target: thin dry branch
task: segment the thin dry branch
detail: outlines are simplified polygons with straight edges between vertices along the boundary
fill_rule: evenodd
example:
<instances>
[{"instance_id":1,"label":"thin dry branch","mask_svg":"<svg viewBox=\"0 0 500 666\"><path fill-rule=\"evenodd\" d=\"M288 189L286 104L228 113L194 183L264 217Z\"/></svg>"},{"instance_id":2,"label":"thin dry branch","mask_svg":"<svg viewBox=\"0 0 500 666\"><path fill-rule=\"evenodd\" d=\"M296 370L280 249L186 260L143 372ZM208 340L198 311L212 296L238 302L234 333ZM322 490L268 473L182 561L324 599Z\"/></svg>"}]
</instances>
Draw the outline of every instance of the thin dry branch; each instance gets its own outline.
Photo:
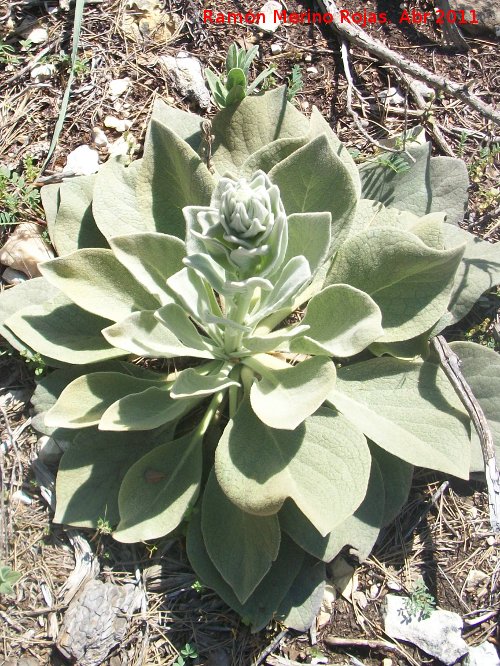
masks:
<instances>
[{"instance_id":1,"label":"thin dry branch","mask_svg":"<svg viewBox=\"0 0 500 666\"><path fill-rule=\"evenodd\" d=\"M469 86L465 84L459 84L436 74L397 53L369 35L362 29L355 25L340 19L340 12L334 0L318 0L318 2L326 12L331 13L334 19L330 26L342 39L347 39L353 44L369 52L382 61L391 64L407 74L432 86L461 101L469 107L480 113L484 117L500 125L500 113L491 106L484 103L469 90Z\"/></svg>"},{"instance_id":2,"label":"thin dry branch","mask_svg":"<svg viewBox=\"0 0 500 666\"><path fill-rule=\"evenodd\" d=\"M485 466L485 471L488 494L491 527L494 532L500 532L500 474L497 464L491 431L483 411L460 369L460 359L451 349L443 336L436 336L431 340L439 356L442 367L459 396L472 419L480 440Z\"/></svg>"}]
</instances>

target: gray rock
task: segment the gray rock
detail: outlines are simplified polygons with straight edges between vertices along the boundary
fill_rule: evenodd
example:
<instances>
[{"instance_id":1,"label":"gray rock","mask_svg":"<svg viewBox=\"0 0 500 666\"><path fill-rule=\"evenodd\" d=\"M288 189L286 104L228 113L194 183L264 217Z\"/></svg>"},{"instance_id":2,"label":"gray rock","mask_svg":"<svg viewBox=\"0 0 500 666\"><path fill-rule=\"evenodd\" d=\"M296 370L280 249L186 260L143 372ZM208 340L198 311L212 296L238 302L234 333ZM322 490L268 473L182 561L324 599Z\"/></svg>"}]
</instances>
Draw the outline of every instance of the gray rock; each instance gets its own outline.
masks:
<instances>
[{"instance_id":1,"label":"gray rock","mask_svg":"<svg viewBox=\"0 0 500 666\"><path fill-rule=\"evenodd\" d=\"M0 251L0 263L7 267L20 271L31 277L41 276L41 274L38 268L38 264L53 258L54 254L51 247L43 238L42 234L43 230L38 224L30 222L24 222L16 226L16 227Z\"/></svg>"},{"instance_id":2,"label":"gray rock","mask_svg":"<svg viewBox=\"0 0 500 666\"><path fill-rule=\"evenodd\" d=\"M500 666L500 659L495 647L492 643L486 642L478 646L469 648L469 653L463 661L463 666Z\"/></svg>"},{"instance_id":3,"label":"gray rock","mask_svg":"<svg viewBox=\"0 0 500 666\"><path fill-rule=\"evenodd\" d=\"M201 64L199 60L185 51L180 51L177 56L162 56L159 60L166 70L169 77L181 95L193 98L201 108L209 108L211 103L209 91L206 87L203 77Z\"/></svg>"},{"instance_id":4,"label":"gray rock","mask_svg":"<svg viewBox=\"0 0 500 666\"><path fill-rule=\"evenodd\" d=\"M462 25L457 22L459 28L472 35L483 35L489 33L498 34L500 27L500 2L496 0L449 0L450 6L452 10L465 10L465 21L471 21L470 9L475 10L477 16L478 24L467 23Z\"/></svg>"},{"instance_id":5,"label":"gray rock","mask_svg":"<svg viewBox=\"0 0 500 666\"><path fill-rule=\"evenodd\" d=\"M55 440L54 438L46 436L41 436L38 440L38 455L41 461L46 465L50 465L57 464L65 451L69 448L70 442L63 440Z\"/></svg>"},{"instance_id":6,"label":"gray rock","mask_svg":"<svg viewBox=\"0 0 500 666\"><path fill-rule=\"evenodd\" d=\"M81 666L96 666L104 661L112 648L123 641L127 633L128 625L132 613L141 606L142 591L131 584L119 586L108 582L104 583L98 580L91 580L84 586L79 594L71 603L64 617L64 623L57 640L57 648L66 658L76 662Z\"/></svg>"},{"instance_id":7,"label":"gray rock","mask_svg":"<svg viewBox=\"0 0 500 666\"><path fill-rule=\"evenodd\" d=\"M434 610L428 619L420 619L408 616L404 597L393 595L386 595L383 611L386 633L393 638L406 641L420 648L428 654L440 660L445 664L449 666L468 653L469 648L461 636L463 625L462 618L456 613L440 610Z\"/></svg>"}]
</instances>

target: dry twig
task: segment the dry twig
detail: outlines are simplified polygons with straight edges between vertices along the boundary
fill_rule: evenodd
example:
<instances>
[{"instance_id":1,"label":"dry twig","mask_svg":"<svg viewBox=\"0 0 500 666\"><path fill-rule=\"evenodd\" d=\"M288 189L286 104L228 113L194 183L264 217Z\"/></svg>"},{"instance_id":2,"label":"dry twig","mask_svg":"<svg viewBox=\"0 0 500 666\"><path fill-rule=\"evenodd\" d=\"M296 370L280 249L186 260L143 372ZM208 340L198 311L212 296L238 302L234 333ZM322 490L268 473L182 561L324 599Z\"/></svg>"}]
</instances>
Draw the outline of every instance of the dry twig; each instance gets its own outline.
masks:
<instances>
[{"instance_id":1,"label":"dry twig","mask_svg":"<svg viewBox=\"0 0 500 666\"><path fill-rule=\"evenodd\" d=\"M340 12L334 0L318 0L319 4L324 8L325 12L331 13L335 19L329 26L343 39L347 39L353 44L376 56L382 61L395 66L405 73L432 86L461 101L478 112L484 117L500 125L500 114L493 107L482 102L479 97L470 92L468 85L460 84L438 75L397 53L369 35L362 29L355 25L340 19Z\"/></svg>"},{"instance_id":2,"label":"dry twig","mask_svg":"<svg viewBox=\"0 0 500 666\"><path fill-rule=\"evenodd\" d=\"M494 450L492 433L483 411L460 369L460 359L451 349L443 336L437 336L432 339L433 345L439 356L443 369L454 387L468 412L475 426L480 440L485 466L486 483L487 485L491 527L494 532L500 532L500 473L498 468Z\"/></svg>"}]
</instances>

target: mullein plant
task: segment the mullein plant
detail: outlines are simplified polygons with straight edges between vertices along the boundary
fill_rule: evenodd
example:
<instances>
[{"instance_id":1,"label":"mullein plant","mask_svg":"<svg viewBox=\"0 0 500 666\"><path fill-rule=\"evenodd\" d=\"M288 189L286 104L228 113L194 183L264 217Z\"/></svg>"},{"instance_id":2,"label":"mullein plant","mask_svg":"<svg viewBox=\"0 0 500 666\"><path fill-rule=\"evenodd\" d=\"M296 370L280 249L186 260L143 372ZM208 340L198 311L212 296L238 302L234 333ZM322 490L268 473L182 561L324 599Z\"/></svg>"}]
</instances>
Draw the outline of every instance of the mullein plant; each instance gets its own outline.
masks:
<instances>
[{"instance_id":1,"label":"mullein plant","mask_svg":"<svg viewBox=\"0 0 500 666\"><path fill-rule=\"evenodd\" d=\"M279 88L218 111L207 137L202 118L156 102L142 158L129 164L110 159L97 174L42 188L49 232L59 257L40 266L43 275L2 293L1 334L17 348L39 353L53 371L39 381L33 399L35 428L71 444L62 457L57 477L56 522L94 529L105 518L118 541L130 543L186 532L187 554L200 582L213 589L257 631L274 618L297 630L308 629L321 602L326 566L346 545L361 561L369 555L382 528L395 518L408 497L414 465L466 479L483 468L480 447L466 412L429 346L429 339L464 316L483 293L500 280L499 247L480 240L460 228L468 186L466 169L459 159L433 158L421 134L408 144L408 169L393 171L377 159L358 167L316 108L308 119L286 100L286 88ZM498 442L500 361L493 351L471 343L453 343L464 372L484 410Z\"/></svg>"}]
</instances>

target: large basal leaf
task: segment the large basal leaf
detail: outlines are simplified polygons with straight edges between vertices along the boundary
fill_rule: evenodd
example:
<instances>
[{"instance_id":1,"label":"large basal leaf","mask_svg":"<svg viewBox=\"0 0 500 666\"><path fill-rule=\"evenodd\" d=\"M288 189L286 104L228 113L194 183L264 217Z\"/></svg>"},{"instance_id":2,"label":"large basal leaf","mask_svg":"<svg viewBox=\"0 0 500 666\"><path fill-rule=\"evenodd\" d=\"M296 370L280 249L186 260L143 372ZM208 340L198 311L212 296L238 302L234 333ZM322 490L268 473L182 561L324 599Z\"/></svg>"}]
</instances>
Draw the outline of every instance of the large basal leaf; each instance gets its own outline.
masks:
<instances>
[{"instance_id":1,"label":"large basal leaf","mask_svg":"<svg viewBox=\"0 0 500 666\"><path fill-rule=\"evenodd\" d=\"M49 236L52 238L55 220L60 203L60 193L61 184L57 183L44 185L40 190L41 199L45 214Z\"/></svg>"},{"instance_id":2,"label":"large basal leaf","mask_svg":"<svg viewBox=\"0 0 500 666\"><path fill-rule=\"evenodd\" d=\"M199 437L191 433L183 437L161 444L145 455L132 466L126 474L121 485L118 498L120 522L113 536L119 541L129 543L158 538L172 532L182 521L189 508L194 505L199 491L202 469L202 444Z\"/></svg>"},{"instance_id":3,"label":"large basal leaf","mask_svg":"<svg viewBox=\"0 0 500 666\"><path fill-rule=\"evenodd\" d=\"M12 330L4 325L7 320L18 311L30 305L37 305L41 302L50 300L60 294L59 290L54 287L42 277L37 277L20 283L14 287L0 291L0 335L13 347L19 351L25 351L32 352L33 350L27 342L22 340L14 334Z\"/></svg>"},{"instance_id":4,"label":"large basal leaf","mask_svg":"<svg viewBox=\"0 0 500 666\"><path fill-rule=\"evenodd\" d=\"M199 150L201 139L201 124L204 118L195 114L170 106L160 99L156 99L153 106L152 115L152 119L167 127L181 139L188 143L195 152ZM146 141L149 139L148 133Z\"/></svg>"},{"instance_id":5,"label":"large basal leaf","mask_svg":"<svg viewBox=\"0 0 500 666\"><path fill-rule=\"evenodd\" d=\"M304 559L304 553L286 534L282 535L279 553L269 572L246 602L241 604L231 588L222 577L211 560L206 550L201 529L201 511L195 511L190 520L187 535L186 549L191 564L199 579L208 587L216 591L223 600L234 610L239 613L245 623L251 624L253 632L259 631L269 623L278 609L280 603L292 584L300 569Z\"/></svg>"},{"instance_id":6,"label":"large basal leaf","mask_svg":"<svg viewBox=\"0 0 500 666\"><path fill-rule=\"evenodd\" d=\"M320 135L274 167L269 173L269 177L280 189L281 197L287 214L330 211L332 218L332 227L331 231L332 245L336 245L337 240L344 236L353 217L357 201L356 186L346 166L333 149L325 135Z\"/></svg>"},{"instance_id":7,"label":"large basal leaf","mask_svg":"<svg viewBox=\"0 0 500 666\"><path fill-rule=\"evenodd\" d=\"M127 351L109 345L101 333L102 329L109 324L109 321L85 311L62 295L51 301L25 308L17 312L6 321L5 325L19 338L26 341L31 348L48 357L60 362L81 365L125 356Z\"/></svg>"},{"instance_id":8,"label":"large basal leaf","mask_svg":"<svg viewBox=\"0 0 500 666\"><path fill-rule=\"evenodd\" d=\"M165 295L167 279L182 269L183 265L182 261L185 255L185 244L179 239L170 235L154 232L129 234L125 236L113 237L110 241L110 245L116 258L149 292L158 296L161 303L170 302L170 298Z\"/></svg>"},{"instance_id":9,"label":"large basal leaf","mask_svg":"<svg viewBox=\"0 0 500 666\"><path fill-rule=\"evenodd\" d=\"M173 400L166 389L153 386L139 393L128 395L111 404L103 414L99 422L99 430L125 431L151 430L166 423L173 424L190 411L198 403L200 399Z\"/></svg>"},{"instance_id":10,"label":"large basal leaf","mask_svg":"<svg viewBox=\"0 0 500 666\"><path fill-rule=\"evenodd\" d=\"M322 408L293 431L276 430L268 427L257 418L246 401L241 406L232 422L225 429L216 452L215 469L219 483L228 497L243 510L258 515L270 515L277 512L287 498L292 498L299 508L323 535L330 533L332 529L355 511L365 496L369 478L371 457L365 438L346 418Z\"/></svg>"},{"instance_id":11,"label":"large basal leaf","mask_svg":"<svg viewBox=\"0 0 500 666\"><path fill-rule=\"evenodd\" d=\"M103 433L92 428L78 434L75 440L62 456L59 467L56 482L56 491L57 501L54 522L96 529L99 519L107 520L112 527L119 522L118 501L118 493L122 480L131 466L157 445L152 435L141 433Z\"/></svg>"},{"instance_id":12,"label":"large basal leaf","mask_svg":"<svg viewBox=\"0 0 500 666\"><path fill-rule=\"evenodd\" d=\"M277 516L257 516L244 512L227 498L221 489L212 470L204 490L202 506L202 529L205 546L212 561L224 579L231 587L240 602L245 603L270 569L272 562L277 559L280 542L280 528Z\"/></svg>"},{"instance_id":13,"label":"large basal leaf","mask_svg":"<svg viewBox=\"0 0 500 666\"><path fill-rule=\"evenodd\" d=\"M101 334L112 344L118 347L122 345L131 353L141 356L152 358L164 357L171 358L178 356L190 356L200 358L213 358L212 353L205 349L199 349L187 347L181 343L178 339L155 315L155 311L149 311L137 312L120 322L103 329Z\"/></svg>"},{"instance_id":14,"label":"large basal leaf","mask_svg":"<svg viewBox=\"0 0 500 666\"><path fill-rule=\"evenodd\" d=\"M154 230L185 239L185 223L181 208L190 205L209 205L214 182L212 175L205 164L195 151L172 130L162 123L153 118L149 127L141 168L138 173L136 194L140 210L148 210L154 222Z\"/></svg>"},{"instance_id":15,"label":"large basal leaf","mask_svg":"<svg viewBox=\"0 0 500 666\"><path fill-rule=\"evenodd\" d=\"M329 286L311 299L308 304L305 316L301 323L310 327L305 336L299 338L291 343L291 350L301 353L310 354L326 354L338 357L349 357L361 352L377 339L383 336L382 321L382 315L378 306L372 298L365 293L348 285L337 284Z\"/></svg>"},{"instance_id":16,"label":"large basal leaf","mask_svg":"<svg viewBox=\"0 0 500 666\"><path fill-rule=\"evenodd\" d=\"M480 239L461 228L446 224L443 228L447 247L455 247L462 243L466 243L465 251L456 273L447 311L437 324L434 330L436 334L445 328L457 322L465 316L483 293L500 283L500 244L487 242Z\"/></svg>"},{"instance_id":17,"label":"large basal leaf","mask_svg":"<svg viewBox=\"0 0 500 666\"><path fill-rule=\"evenodd\" d=\"M256 171L261 170L267 173L278 163L306 144L307 140L305 136L295 138L286 138L278 139L264 146L248 157L242 165L239 171L242 177L251 178Z\"/></svg>"},{"instance_id":18,"label":"large basal leaf","mask_svg":"<svg viewBox=\"0 0 500 666\"><path fill-rule=\"evenodd\" d=\"M171 389L170 394L174 399L181 399L193 396L207 396L226 389L232 386L240 386L239 382L231 379L228 375L232 365L228 363L221 367L221 363L216 363L215 367L199 366L196 368L187 368L179 373Z\"/></svg>"},{"instance_id":19,"label":"large basal leaf","mask_svg":"<svg viewBox=\"0 0 500 666\"><path fill-rule=\"evenodd\" d=\"M361 196L361 182L358 169L353 159L345 145L341 142L328 123L316 106L313 105L309 125L308 139L313 139L323 134L326 136L335 154L340 158L350 175L354 185L357 199Z\"/></svg>"},{"instance_id":20,"label":"large basal leaf","mask_svg":"<svg viewBox=\"0 0 500 666\"><path fill-rule=\"evenodd\" d=\"M46 262L39 267L45 278L64 293L81 308L96 315L115 321L120 321L135 311L155 309L159 306L159 301L142 286L116 258L111 250L103 249L83 249L69 255Z\"/></svg>"},{"instance_id":21,"label":"large basal leaf","mask_svg":"<svg viewBox=\"0 0 500 666\"><path fill-rule=\"evenodd\" d=\"M95 176L82 176L62 183L59 190L60 202L51 233L51 240L59 256L68 254L82 248L108 247L106 240L97 227L92 212L92 201Z\"/></svg>"},{"instance_id":22,"label":"large basal leaf","mask_svg":"<svg viewBox=\"0 0 500 666\"><path fill-rule=\"evenodd\" d=\"M156 380L160 378L158 374L136 365L123 361L107 361L107 362L81 366L72 366L59 369L52 372L39 379L34 393L31 399L33 409L32 424L35 429L47 435L53 435L61 439L74 438L74 431L59 428L49 428L44 421L45 413L54 406L62 392L69 384L80 376L94 372L119 372L127 375L144 379Z\"/></svg>"},{"instance_id":23,"label":"large basal leaf","mask_svg":"<svg viewBox=\"0 0 500 666\"><path fill-rule=\"evenodd\" d=\"M434 469L468 479L470 459L470 424L468 416L454 390L441 368L433 363L418 361L411 362L388 357L383 357L359 363L338 370L337 386L329 398L333 405L380 447L411 464Z\"/></svg>"},{"instance_id":24,"label":"large basal leaf","mask_svg":"<svg viewBox=\"0 0 500 666\"><path fill-rule=\"evenodd\" d=\"M120 160L111 158L105 164L101 166L95 178L92 207L93 216L100 231L106 239L136 232L155 231L155 224L150 210L142 208L137 197L138 175L142 168L142 160L136 160L126 167Z\"/></svg>"},{"instance_id":25,"label":"large basal leaf","mask_svg":"<svg viewBox=\"0 0 500 666\"><path fill-rule=\"evenodd\" d=\"M309 264L311 272L314 275L321 266L328 259L331 234L330 228L331 224L331 214L325 212L320 213L312 213L292 214L288 216L288 245L283 264L285 266L292 257L303 255L306 258Z\"/></svg>"},{"instance_id":26,"label":"large basal leaf","mask_svg":"<svg viewBox=\"0 0 500 666\"><path fill-rule=\"evenodd\" d=\"M382 325L385 334L378 342L391 342L410 339L430 329L446 309L455 274L464 250L463 246L453 249L440 251L429 247L414 234L393 228L375 228L362 232L346 241L338 252L326 279L326 284L344 283L360 289L370 295L382 311Z\"/></svg>"},{"instance_id":27,"label":"large basal leaf","mask_svg":"<svg viewBox=\"0 0 500 666\"><path fill-rule=\"evenodd\" d=\"M395 169L382 163L391 159L392 155L388 153L371 162L363 164L360 168L363 198L380 201L387 206L409 211L419 216L434 212L447 212L447 221L456 224L462 221L468 197L469 180L465 164L462 160L446 157L431 157L431 143L420 145L407 144L407 149L416 162L402 153L399 157L407 163L407 167L403 169Z\"/></svg>"},{"instance_id":28,"label":"large basal leaf","mask_svg":"<svg viewBox=\"0 0 500 666\"><path fill-rule=\"evenodd\" d=\"M370 443L370 448L372 455L372 459L377 461L383 480L385 492L384 512L381 521L382 526L387 525L394 520L399 513L406 502L410 491L413 477L413 466L407 463L400 458L392 455L375 444Z\"/></svg>"},{"instance_id":29,"label":"large basal leaf","mask_svg":"<svg viewBox=\"0 0 500 666\"><path fill-rule=\"evenodd\" d=\"M279 514L281 528L286 532L308 553L325 562L330 562L346 545L350 545L354 550L355 555L361 563L369 556L378 537L384 519L385 491L383 479L380 469L376 461L372 457L370 480L365 498L354 514L341 523L328 535L322 536L289 499L285 504Z\"/></svg>"},{"instance_id":30,"label":"large basal leaf","mask_svg":"<svg viewBox=\"0 0 500 666\"><path fill-rule=\"evenodd\" d=\"M156 311L155 316L163 325L167 331L174 335L183 345L199 350L207 350L214 351L215 347L213 341L205 335L201 335L182 307L174 303L170 303Z\"/></svg>"},{"instance_id":31,"label":"large basal leaf","mask_svg":"<svg viewBox=\"0 0 500 666\"><path fill-rule=\"evenodd\" d=\"M500 460L500 355L493 350L477 344L464 342L454 342L449 345L461 360L461 369L475 396L484 412L492 433L496 452L497 464ZM471 472L484 472L484 460L478 437L473 438L474 445L472 451Z\"/></svg>"},{"instance_id":32,"label":"large basal leaf","mask_svg":"<svg viewBox=\"0 0 500 666\"><path fill-rule=\"evenodd\" d=\"M284 364L284 368L275 368L267 364L265 356L244 358L243 362L260 374L261 378L253 384L250 393L250 400L252 408L258 418L271 428L278 428L288 430L293 430L309 416L319 408L335 385L336 375L335 367L330 358L323 356L308 359L294 366Z\"/></svg>"},{"instance_id":33,"label":"large basal leaf","mask_svg":"<svg viewBox=\"0 0 500 666\"><path fill-rule=\"evenodd\" d=\"M319 562L307 556L300 570L281 603L277 613L276 618L286 626L300 632L308 631L315 619L320 608L324 593L326 572L324 562Z\"/></svg>"},{"instance_id":34,"label":"large basal leaf","mask_svg":"<svg viewBox=\"0 0 500 666\"><path fill-rule=\"evenodd\" d=\"M51 427L82 428L98 424L101 417L108 408L119 399L131 394L140 393L151 387L163 388L167 399L168 391L164 380L153 381L146 379L140 379L117 372L94 372L74 379L61 393L56 403L48 412L45 418L46 424Z\"/></svg>"},{"instance_id":35,"label":"large basal leaf","mask_svg":"<svg viewBox=\"0 0 500 666\"><path fill-rule=\"evenodd\" d=\"M215 136L213 148L213 161L216 169L222 175L227 171L238 174L244 162L253 154L277 139L295 139L307 133L308 121L295 107L287 102L285 86L270 91L265 94L246 97L240 104L220 110L212 122L212 131Z\"/></svg>"}]
</instances>

